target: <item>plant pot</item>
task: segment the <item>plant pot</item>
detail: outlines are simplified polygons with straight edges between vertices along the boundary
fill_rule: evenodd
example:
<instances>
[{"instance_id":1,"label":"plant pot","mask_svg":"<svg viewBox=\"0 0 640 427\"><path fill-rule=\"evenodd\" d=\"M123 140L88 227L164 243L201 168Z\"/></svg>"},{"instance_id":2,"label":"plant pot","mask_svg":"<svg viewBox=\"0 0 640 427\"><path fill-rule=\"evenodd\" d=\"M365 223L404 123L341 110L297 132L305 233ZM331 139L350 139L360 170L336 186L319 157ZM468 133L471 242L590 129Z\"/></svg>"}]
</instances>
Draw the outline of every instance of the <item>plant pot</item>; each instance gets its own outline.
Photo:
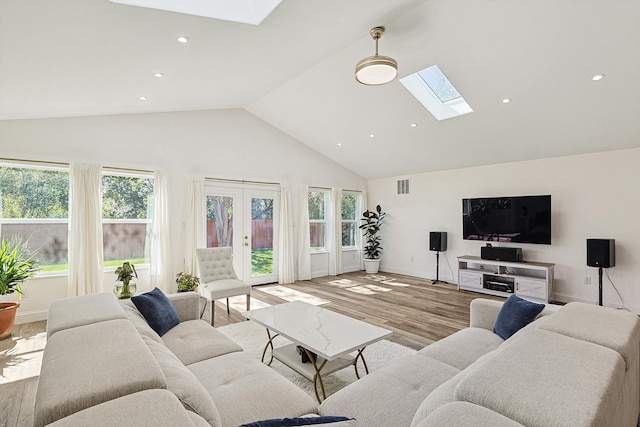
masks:
<instances>
[{"instance_id":1,"label":"plant pot","mask_svg":"<svg viewBox=\"0 0 640 427\"><path fill-rule=\"evenodd\" d=\"M125 285L123 282L117 282L114 287L113 291L115 296L119 299L125 299L129 298L135 294L136 290L136 283L129 283Z\"/></svg>"},{"instance_id":2,"label":"plant pot","mask_svg":"<svg viewBox=\"0 0 640 427\"><path fill-rule=\"evenodd\" d=\"M13 328L15 320L16 313L18 308L20 304L16 302L0 302L0 340L7 338L11 335Z\"/></svg>"},{"instance_id":3,"label":"plant pot","mask_svg":"<svg viewBox=\"0 0 640 427\"><path fill-rule=\"evenodd\" d=\"M373 274L378 273L379 269L379 267L380 259L364 259L365 271L369 274Z\"/></svg>"}]
</instances>

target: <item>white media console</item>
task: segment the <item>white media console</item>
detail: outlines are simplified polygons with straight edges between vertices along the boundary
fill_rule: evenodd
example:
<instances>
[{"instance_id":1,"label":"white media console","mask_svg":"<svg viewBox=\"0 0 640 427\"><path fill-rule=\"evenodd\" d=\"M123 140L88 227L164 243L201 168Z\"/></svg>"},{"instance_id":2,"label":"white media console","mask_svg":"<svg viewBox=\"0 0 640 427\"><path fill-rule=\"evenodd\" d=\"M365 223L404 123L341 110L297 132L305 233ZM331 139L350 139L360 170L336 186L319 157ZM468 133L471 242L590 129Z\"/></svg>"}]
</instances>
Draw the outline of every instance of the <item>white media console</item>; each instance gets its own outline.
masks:
<instances>
[{"instance_id":1,"label":"white media console","mask_svg":"<svg viewBox=\"0 0 640 427\"><path fill-rule=\"evenodd\" d=\"M543 303L547 303L553 299L553 274L555 264L535 262L515 262L487 260L476 256L460 256L458 260L458 285L459 289L506 297L514 293L524 299Z\"/></svg>"}]
</instances>

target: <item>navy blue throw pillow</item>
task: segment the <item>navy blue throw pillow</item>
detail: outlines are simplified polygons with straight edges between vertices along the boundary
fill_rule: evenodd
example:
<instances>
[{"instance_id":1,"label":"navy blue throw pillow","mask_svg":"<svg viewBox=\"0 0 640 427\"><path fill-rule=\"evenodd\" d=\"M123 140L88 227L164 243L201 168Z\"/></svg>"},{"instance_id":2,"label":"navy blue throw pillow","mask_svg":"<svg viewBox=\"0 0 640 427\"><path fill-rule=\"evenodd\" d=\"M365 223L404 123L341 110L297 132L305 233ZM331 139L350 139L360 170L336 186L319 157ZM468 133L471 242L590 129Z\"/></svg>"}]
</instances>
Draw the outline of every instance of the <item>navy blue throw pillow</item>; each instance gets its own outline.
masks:
<instances>
[{"instance_id":1,"label":"navy blue throw pillow","mask_svg":"<svg viewBox=\"0 0 640 427\"><path fill-rule=\"evenodd\" d=\"M352 419L340 416L321 416L319 417L287 418L272 419L256 421L242 425L238 427L290 427L297 426L314 425L351 420Z\"/></svg>"},{"instance_id":2,"label":"navy blue throw pillow","mask_svg":"<svg viewBox=\"0 0 640 427\"><path fill-rule=\"evenodd\" d=\"M520 329L534 320L540 312L544 309L545 305L527 301L515 295L511 295L504 303L499 312L495 322L493 332L506 340L514 334Z\"/></svg>"},{"instance_id":3,"label":"navy blue throw pillow","mask_svg":"<svg viewBox=\"0 0 640 427\"><path fill-rule=\"evenodd\" d=\"M163 292L159 288L155 287L152 291L133 296L131 299L134 304L147 321L150 326L157 334L161 336L175 326L179 324L179 316L175 308Z\"/></svg>"}]
</instances>

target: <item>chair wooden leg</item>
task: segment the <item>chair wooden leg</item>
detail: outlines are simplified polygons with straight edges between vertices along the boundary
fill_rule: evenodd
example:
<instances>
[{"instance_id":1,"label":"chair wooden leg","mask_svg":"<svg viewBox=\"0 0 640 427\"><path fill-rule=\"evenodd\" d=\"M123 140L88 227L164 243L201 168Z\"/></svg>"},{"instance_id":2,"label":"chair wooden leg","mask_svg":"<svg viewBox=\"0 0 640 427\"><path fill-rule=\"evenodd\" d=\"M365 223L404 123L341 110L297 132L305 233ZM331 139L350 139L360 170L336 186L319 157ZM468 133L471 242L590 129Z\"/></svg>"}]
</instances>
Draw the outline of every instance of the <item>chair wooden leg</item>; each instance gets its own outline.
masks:
<instances>
[{"instance_id":1,"label":"chair wooden leg","mask_svg":"<svg viewBox=\"0 0 640 427\"><path fill-rule=\"evenodd\" d=\"M211 306L210 307L210 319L211 326L214 326L214 322L215 306L215 300L212 299L210 302Z\"/></svg>"},{"instance_id":2,"label":"chair wooden leg","mask_svg":"<svg viewBox=\"0 0 640 427\"><path fill-rule=\"evenodd\" d=\"M250 311L250 294L247 294L246 299L246 307L247 311Z\"/></svg>"},{"instance_id":3,"label":"chair wooden leg","mask_svg":"<svg viewBox=\"0 0 640 427\"><path fill-rule=\"evenodd\" d=\"M227 305L227 313L229 316L230 312L229 298L226 299Z\"/></svg>"}]
</instances>

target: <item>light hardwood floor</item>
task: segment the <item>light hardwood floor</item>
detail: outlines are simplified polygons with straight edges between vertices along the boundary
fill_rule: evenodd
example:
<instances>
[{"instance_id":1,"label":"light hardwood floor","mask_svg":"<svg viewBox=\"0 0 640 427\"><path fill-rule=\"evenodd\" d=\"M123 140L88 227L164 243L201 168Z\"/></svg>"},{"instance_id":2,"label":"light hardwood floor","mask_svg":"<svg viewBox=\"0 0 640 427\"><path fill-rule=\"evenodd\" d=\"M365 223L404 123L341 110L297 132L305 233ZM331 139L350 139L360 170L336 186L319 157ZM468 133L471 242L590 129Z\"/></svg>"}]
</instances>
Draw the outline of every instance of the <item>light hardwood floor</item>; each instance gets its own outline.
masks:
<instances>
[{"instance_id":1,"label":"light hardwood floor","mask_svg":"<svg viewBox=\"0 0 640 427\"><path fill-rule=\"evenodd\" d=\"M392 341L418 350L469 325L469 301L479 297L502 300L498 298L465 291L458 291L455 285L443 283L432 285L430 280L388 273L373 275L356 272L299 282L289 285L264 285L254 287L252 293L252 309L298 299L321 304L326 308L394 331ZM42 353L46 340L46 322L35 322L16 326L12 338L0 341L0 427L32 426L34 405ZM216 303L215 326L222 326L246 320L240 314L245 308L244 296L231 299L231 314L227 315L223 300Z\"/></svg>"}]
</instances>

